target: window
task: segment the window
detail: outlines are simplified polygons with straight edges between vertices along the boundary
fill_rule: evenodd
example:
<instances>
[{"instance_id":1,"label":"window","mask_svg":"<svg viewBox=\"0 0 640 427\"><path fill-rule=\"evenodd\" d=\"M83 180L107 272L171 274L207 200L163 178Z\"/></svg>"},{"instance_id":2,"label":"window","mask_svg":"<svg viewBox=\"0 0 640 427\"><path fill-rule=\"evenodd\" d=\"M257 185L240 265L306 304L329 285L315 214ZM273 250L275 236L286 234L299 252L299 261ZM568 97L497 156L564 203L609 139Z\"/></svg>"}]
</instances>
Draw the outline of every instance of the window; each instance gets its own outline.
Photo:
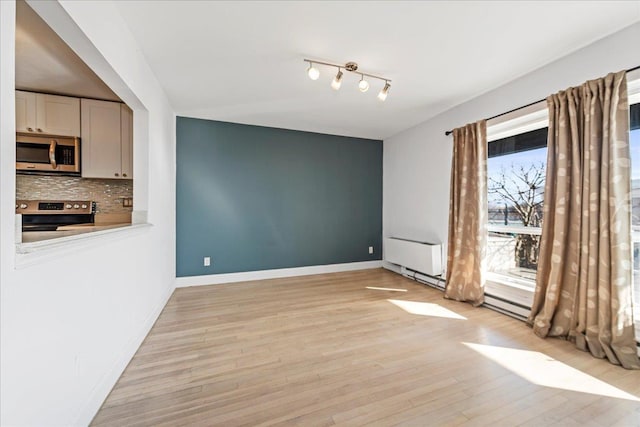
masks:
<instances>
[{"instance_id":1,"label":"window","mask_svg":"<svg viewBox=\"0 0 640 427\"><path fill-rule=\"evenodd\" d=\"M544 101L504 115L487 123L488 153L487 173L488 183L488 199L487 286L499 284L511 288L531 292L535 289L535 283L543 218L544 189L547 149L548 111ZM640 343L640 69L627 74L630 111L630 131L632 211L633 271L633 301L636 338ZM512 302L516 302L515 294L500 286L490 289L497 296Z\"/></svg>"},{"instance_id":2,"label":"window","mask_svg":"<svg viewBox=\"0 0 640 427\"><path fill-rule=\"evenodd\" d=\"M547 150L547 127L489 141L487 171L488 213L487 267L489 280L517 285L534 290L543 217L545 170Z\"/></svg>"},{"instance_id":3,"label":"window","mask_svg":"<svg viewBox=\"0 0 640 427\"><path fill-rule=\"evenodd\" d=\"M634 317L636 332L636 338L640 342L640 103L636 103L630 106L630 146L632 166L631 173L632 213L632 230L633 252L633 289Z\"/></svg>"}]
</instances>

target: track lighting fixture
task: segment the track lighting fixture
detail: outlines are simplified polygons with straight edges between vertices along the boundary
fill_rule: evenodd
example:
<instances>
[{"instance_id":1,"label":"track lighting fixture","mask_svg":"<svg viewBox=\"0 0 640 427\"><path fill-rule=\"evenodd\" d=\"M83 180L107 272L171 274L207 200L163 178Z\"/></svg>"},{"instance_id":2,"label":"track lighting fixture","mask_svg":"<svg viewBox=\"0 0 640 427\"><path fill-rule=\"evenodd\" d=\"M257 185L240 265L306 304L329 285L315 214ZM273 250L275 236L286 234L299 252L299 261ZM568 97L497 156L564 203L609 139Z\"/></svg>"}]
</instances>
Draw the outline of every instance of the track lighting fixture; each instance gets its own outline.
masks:
<instances>
[{"instance_id":1,"label":"track lighting fixture","mask_svg":"<svg viewBox=\"0 0 640 427\"><path fill-rule=\"evenodd\" d=\"M316 65L322 65L337 68L338 71L331 83L331 87L335 90L339 90L342 84L343 76L344 74L342 69L360 75L360 79L358 83L358 89L363 93L368 91L370 87L369 81L365 80L365 76L369 78L380 80L385 82L384 86L378 94L378 99L382 101L386 100L390 87L391 80L386 78L358 71L358 64L354 62L349 62L344 65L340 65L307 59L303 61L309 63L309 67L307 70L309 77L313 80L318 80L320 73L318 69L313 66Z\"/></svg>"},{"instance_id":2,"label":"track lighting fixture","mask_svg":"<svg viewBox=\"0 0 640 427\"><path fill-rule=\"evenodd\" d=\"M339 67L338 72L331 83L331 87L335 90L339 90L341 86L342 82L343 72L342 72Z\"/></svg>"}]
</instances>

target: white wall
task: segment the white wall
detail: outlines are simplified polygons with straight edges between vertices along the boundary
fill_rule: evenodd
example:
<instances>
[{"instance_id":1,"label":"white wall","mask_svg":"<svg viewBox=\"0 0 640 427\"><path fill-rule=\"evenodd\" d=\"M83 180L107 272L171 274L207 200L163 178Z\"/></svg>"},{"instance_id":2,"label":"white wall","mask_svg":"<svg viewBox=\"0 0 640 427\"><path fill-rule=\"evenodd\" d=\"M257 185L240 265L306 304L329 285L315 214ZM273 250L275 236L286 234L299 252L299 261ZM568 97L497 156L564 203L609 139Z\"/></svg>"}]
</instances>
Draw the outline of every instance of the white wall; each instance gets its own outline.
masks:
<instances>
[{"instance_id":1,"label":"white wall","mask_svg":"<svg viewBox=\"0 0 640 427\"><path fill-rule=\"evenodd\" d=\"M452 140L452 136L445 136L445 131L543 99L551 94L591 79L603 76L610 72L632 68L640 65L640 50L637 45L640 38L640 23L637 23L518 79L452 109L384 141L383 170L383 237L402 237L411 239L443 242L446 256Z\"/></svg>"},{"instance_id":2,"label":"white wall","mask_svg":"<svg viewBox=\"0 0 640 427\"><path fill-rule=\"evenodd\" d=\"M136 209L147 210L151 226L102 238L96 237L86 244L69 245L64 252L41 259L34 265L16 268L14 225L15 176L13 164L15 160L13 56L15 8L13 1L0 1L0 168L1 192L0 217L1 291L0 356L1 360L0 425L84 425L88 424L158 315L175 286L175 117L161 88L112 2L29 2L32 6L103 79L135 111L134 196Z\"/></svg>"}]
</instances>

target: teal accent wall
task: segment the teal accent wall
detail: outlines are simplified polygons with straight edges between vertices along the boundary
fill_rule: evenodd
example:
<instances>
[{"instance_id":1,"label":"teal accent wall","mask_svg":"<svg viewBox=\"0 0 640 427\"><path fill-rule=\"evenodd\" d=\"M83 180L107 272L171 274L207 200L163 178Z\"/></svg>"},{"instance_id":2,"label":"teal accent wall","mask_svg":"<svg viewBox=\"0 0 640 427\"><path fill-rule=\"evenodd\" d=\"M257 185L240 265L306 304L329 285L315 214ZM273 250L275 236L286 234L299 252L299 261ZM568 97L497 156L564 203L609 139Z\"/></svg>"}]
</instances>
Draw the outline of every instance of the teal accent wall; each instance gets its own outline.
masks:
<instances>
[{"instance_id":1,"label":"teal accent wall","mask_svg":"<svg viewBox=\"0 0 640 427\"><path fill-rule=\"evenodd\" d=\"M177 117L177 225L177 273L178 277L379 260L382 253L382 141L329 135L198 119ZM212 266L203 266L204 256L211 256ZM368 246L374 246L374 253L369 255Z\"/></svg>"}]
</instances>

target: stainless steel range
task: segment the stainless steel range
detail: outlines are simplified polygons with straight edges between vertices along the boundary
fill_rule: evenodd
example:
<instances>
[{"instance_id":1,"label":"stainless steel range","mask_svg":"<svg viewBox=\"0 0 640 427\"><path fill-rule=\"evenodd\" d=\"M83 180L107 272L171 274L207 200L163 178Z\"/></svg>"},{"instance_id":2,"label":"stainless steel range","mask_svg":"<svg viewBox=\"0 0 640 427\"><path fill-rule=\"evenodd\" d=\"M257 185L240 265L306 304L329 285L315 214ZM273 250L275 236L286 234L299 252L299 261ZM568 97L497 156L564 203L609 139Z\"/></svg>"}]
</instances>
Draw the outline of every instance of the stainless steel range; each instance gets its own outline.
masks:
<instances>
[{"instance_id":1,"label":"stainless steel range","mask_svg":"<svg viewBox=\"0 0 640 427\"><path fill-rule=\"evenodd\" d=\"M54 231L63 226L82 224L93 224L95 221L95 202L89 201L47 200L16 200L16 214L22 214L22 232L41 231Z\"/></svg>"}]
</instances>

